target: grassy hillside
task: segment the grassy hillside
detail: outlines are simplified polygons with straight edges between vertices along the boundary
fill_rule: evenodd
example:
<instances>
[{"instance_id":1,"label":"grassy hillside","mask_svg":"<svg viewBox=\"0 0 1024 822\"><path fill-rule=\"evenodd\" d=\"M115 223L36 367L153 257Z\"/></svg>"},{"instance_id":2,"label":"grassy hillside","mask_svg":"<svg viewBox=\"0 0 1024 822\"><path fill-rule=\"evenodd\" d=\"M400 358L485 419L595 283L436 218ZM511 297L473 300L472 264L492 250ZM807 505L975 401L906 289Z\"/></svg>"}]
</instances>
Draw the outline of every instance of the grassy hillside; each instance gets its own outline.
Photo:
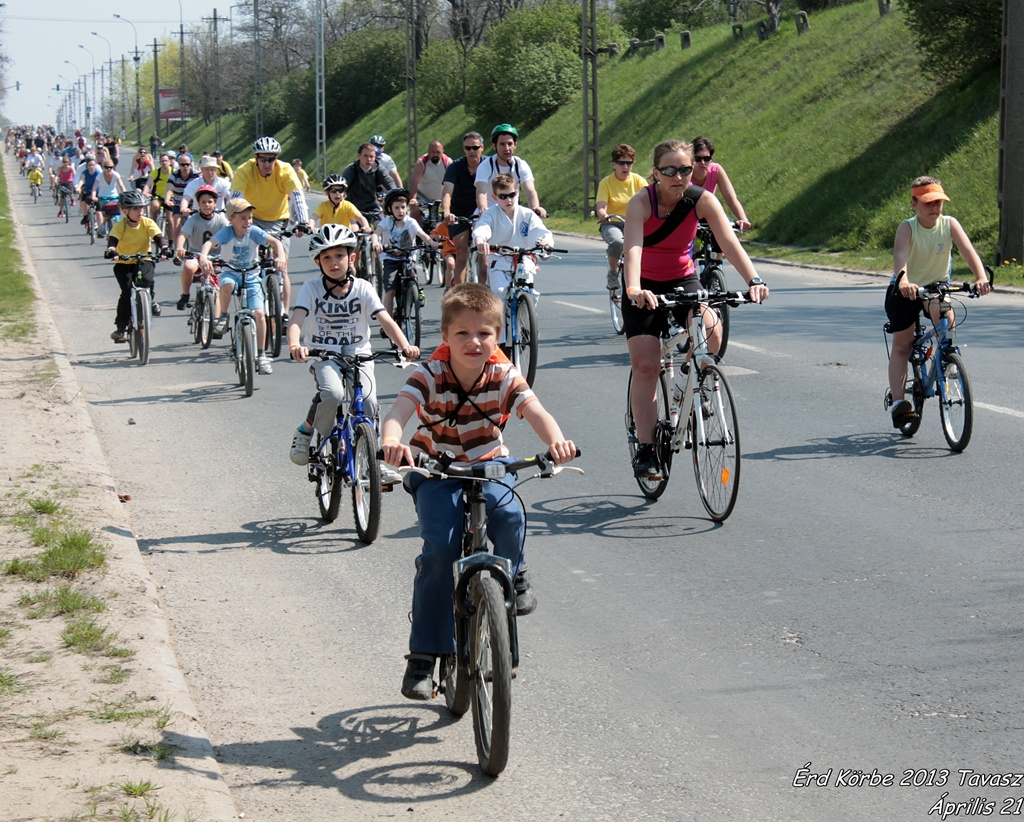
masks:
<instances>
[{"instance_id":1,"label":"grassy hillside","mask_svg":"<svg viewBox=\"0 0 1024 822\"><path fill-rule=\"evenodd\" d=\"M756 229L744 236L759 243L758 253L881 269L888 268L896 225L909 214L909 183L918 174L940 176L952 200L946 210L962 222L986 261L992 261L998 228L996 191L998 76L983 76L959 88L941 88L922 68L900 13L879 17L875 1L867 1L812 15L808 33L798 37L792 18L784 18L781 34L762 44L749 31L747 41L734 43L728 25L694 31L692 48L683 51L671 35L665 50L607 61L599 75L602 156L618 142L632 143L642 159L638 171L646 174L652 146L666 138L710 136ZM582 222L581 103L570 103L521 139L519 151L534 167L542 202L553 214L552 225L596 233L595 224ZM401 170L405 171L405 113L401 95L330 139L328 171L338 171L355 156L356 146L374 132L384 133ZM472 127L487 135L493 123L471 123L460 105L437 120L420 123L420 149L437 137L458 157L461 135ZM297 139L294 125L278 136L286 154L312 162L312 141ZM225 126L225 150L232 161L247 157L249 136L242 138L239 125ZM206 147L201 131L189 140L194 148Z\"/></svg>"}]
</instances>

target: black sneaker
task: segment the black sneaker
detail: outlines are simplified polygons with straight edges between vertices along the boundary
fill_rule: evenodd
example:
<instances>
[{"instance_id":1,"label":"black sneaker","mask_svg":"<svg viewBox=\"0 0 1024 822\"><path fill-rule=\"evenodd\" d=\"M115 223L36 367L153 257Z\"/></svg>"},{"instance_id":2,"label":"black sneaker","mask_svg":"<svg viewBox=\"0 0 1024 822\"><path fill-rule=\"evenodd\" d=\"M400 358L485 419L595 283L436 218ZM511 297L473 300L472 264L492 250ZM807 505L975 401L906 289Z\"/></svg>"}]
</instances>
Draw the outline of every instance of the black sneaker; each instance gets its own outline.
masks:
<instances>
[{"instance_id":1,"label":"black sneaker","mask_svg":"<svg viewBox=\"0 0 1024 822\"><path fill-rule=\"evenodd\" d=\"M110 337L112 341L119 344L126 343L127 341L126 331L122 329L115 329L115 331L111 333Z\"/></svg>"},{"instance_id":2,"label":"black sneaker","mask_svg":"<svg viewBox=\"0 0 1024 822\"><path fill-rule=\"evenodd\" d=\"M659 471L659 463L654 444L650 443L639 444L638 449L633 461L634 475L638 478L654 477L658 475Z\"/></svg>"},{"instance_id":3,"label":"black sneaker","mask_svg":"<svg viewBox=\"0 0 1024 822\"><path fill-rule=\"evenodd\" d=\"M153 300L151 304L151 308L153 316L159 317L161 315L162 311L160 304L154 300Z\"/></svg>"},{"instance_id":4,"label":"black sneaker","mask_svg":"<svg viewBox=\"0 0 1024 822\"><path fill-rule=\"evenodd\" d=\"M182 311L186 309L189 305L189 294L186 293L181 295L176 305L177 310Z\"/></svg>"},{"instance_id":5,"label":"black sneaker","mask_svg":"<svg viewBox=\"0 0 1024 822\"><path fill-rule=\"evenodd\" d=\"M411 653L406 656L407 664L401 688L402 695L410 699L423 701L431 699L434 694L433 674L436 658L432 655Z\"/></svg>"},{"instance_id":6,"label":"black sneaker","mask_svg":"<svg viewBox=\"0 0 1024 822\"><path fill-rule=\"evenodd\" d=\"M915 414L912 405L907 399L903 399L893 404L891 411L893 427L898 429L914 418Z\"/></svg>"},{"instance_id":7,"label":"black sneaker","mask_svg":"<svg viewBox=\"0 0 1024 822\"><path fill-rule=\"evenodd\" d=\"M514 582L514 588L516 595L516 610L517 616L524 616L533 612L537 606L537 599L531 587L528 569L524 567L516 576Z\"/></svg>"}]
</instances>

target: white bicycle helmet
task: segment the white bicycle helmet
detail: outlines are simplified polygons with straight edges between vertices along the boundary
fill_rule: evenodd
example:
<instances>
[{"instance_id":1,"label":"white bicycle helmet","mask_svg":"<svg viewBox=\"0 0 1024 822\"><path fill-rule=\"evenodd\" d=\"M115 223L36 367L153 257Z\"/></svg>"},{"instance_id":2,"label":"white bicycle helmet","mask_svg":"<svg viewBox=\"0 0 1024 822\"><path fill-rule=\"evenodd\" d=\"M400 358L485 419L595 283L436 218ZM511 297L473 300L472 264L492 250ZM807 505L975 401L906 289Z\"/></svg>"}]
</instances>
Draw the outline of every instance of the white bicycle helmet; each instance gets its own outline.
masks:
<instances>
[{"instance_id":1,"label":"white bicycle helmet","mask_svg":"<svg viewBox=\"0 0 1024 822\"><path fill-rule=\"evenodd\" d=\"M386 140L383 135L375 134L370 137L369 142L375 146L382 148L386 145Z\"/></svg>"},{"instance_id":2,"label":"white bicycle helmet","mask_svg":"<svg viewBox=\"0 0 1024 822\"><path fill-rule=\"evenodd\" d=\"M320 254L325 250L336 247L346 247L355 248L358 240L349 228L340 224L326 224L313 234L309 242L309 255L312 260L316 261Z\"/></svg>"},{"instance_id":3,"label":"white bicycle helmet","mask_svg":"<svg viewBox=\"0 0 1024 822\"><path fill-rule=\"evenodd\" d=\"M336 187L347 189L348 185L347 181L339 174L330 174L323 180L323 187L325 191L331 188Z\"/></svg>"},{"instance_id":4,"label":"white bicycle helmet","mask_svg":"<svg viewBox=\"0 0 1024 822\"><path fill-rule=\"evenodd\" d=\"M252 148L254 154L280 154L281 147L278 141L272 137L268 136L263 136L254 141Z\"/></svg>"}]
</instances>

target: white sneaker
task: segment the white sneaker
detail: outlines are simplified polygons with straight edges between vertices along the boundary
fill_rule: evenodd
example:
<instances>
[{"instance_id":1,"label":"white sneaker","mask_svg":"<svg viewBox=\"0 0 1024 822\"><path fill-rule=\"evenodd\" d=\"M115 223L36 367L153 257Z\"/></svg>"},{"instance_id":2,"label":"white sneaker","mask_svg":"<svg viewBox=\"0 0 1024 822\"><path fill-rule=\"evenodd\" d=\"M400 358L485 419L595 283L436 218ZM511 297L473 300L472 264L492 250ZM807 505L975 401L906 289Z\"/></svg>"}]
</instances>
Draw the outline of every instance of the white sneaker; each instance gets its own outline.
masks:
<instances>
[{"instance_id":1,"label":"white sneaker","mask_svg":"<svg viewBox=\"0 0 1024 822\"><path fill-rule=\"evenodd\" d=\"M311 433L305 433L297 429L293 437L290 452L290 458L293 463L300 466L308 465L309 460L309 446L311 438Z\"/></svg>"},{"instance_id":2,"label":"white sneaker","mask_svg":"<svg viewBox=\"0 0 1024 822\"><path fill-rule=\"evenodd\" d=\"M257 359L257 372L261 375L270 375L273 371L273 367L269 358L264 354Z\"/></svg>"},{"instance_id":3,"label":"white sneaker","mask_svg":"<svg viewBox=\"0 0 1024 822\"><path fill-rule=\"evenodd\" d=\"M403 480L403 476L396 468L385 462L381 461L380 466L381 481L382 485L388 485L401 484Z\"/></svg>"}]
</instances>

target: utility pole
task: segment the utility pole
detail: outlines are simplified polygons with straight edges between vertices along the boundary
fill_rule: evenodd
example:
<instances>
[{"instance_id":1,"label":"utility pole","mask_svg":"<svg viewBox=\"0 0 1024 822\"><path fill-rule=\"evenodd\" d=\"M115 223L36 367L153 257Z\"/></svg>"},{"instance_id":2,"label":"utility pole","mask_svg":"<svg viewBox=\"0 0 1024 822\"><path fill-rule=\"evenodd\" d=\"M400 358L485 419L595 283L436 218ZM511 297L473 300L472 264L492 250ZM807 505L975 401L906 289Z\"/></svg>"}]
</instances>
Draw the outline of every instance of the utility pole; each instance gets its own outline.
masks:
<instances>
[{"instance_id":1,"label":"utility pole","mask_svg":"<svg viewBox=\"0 0 1024 822\"><path fill-rule=\"evenodd\" d=\"M187 142L187 124L185 108L185 36L183 22L182 20L180 28L180 51L178 92L180 119L182 138L182 142ZM219 73L217 82L219 83ZM218 135L218 145L219 143L219 133Z\"/></svg>"},{"instance_id":2,"label":"utility pole","mask_svg":"<svg viewBox=\"0 0 1024 822\"><path fill-rule=\"evenodd\" d=\"M416 39L417 35L416 0L407 0L407 20L406 55L406 100L407 154L407 168L409 175L418 156L418 108L416 74Z\"/></svg>"},{"instance_id":3,"label":"utility pole","mask_svg":"<svg viewBox=\"0 0 1024 822\"><path fill-rule=\"evenodd\" d=\"M263 136L263 115L262 92L261 59L260 34L259 0L253 0L253 13L254 27L253 31L254 41L254 77L255 83L254 106L254 115L256 139Z\"/></svg>"},{"instance_id":4,"label":"utility pole","mask_svg":"<svg viewBox=\"0 0 1024 822\"><path fill-rule=\"evenodd\" d=\"M155 37L153 43L154 65L154 126L157 136L161 138L160 129L160 123L161 117L159 72L158 59L158 51L161 46ZM141 145L141 131L139 142Z\"/></svg>"},{"instance_id":5,"label":"utility pole","mask_svg":"<svg viewBox=\"0 0 1024 822\"><path fill-rule=\"evenodd\" d=\"M324 15L324 0L316 0L314 12L315 16L315 28L316 50L315 60L316 66L315 76L316 120L316 156L315 173L321 184L327 175L326 156L326 114L325 91L325 56L323 19Z\"/></svg>"},{"instance_id":6,"label":"utility pole","mask_svg":"<svg viewBox=\"0 0 1024 822\"><path fill-rule=\"evenodd\" d=\"M213 32L214 58L214 67L213 71L215 80L214 99L215 125L215 147L220 149L222 140L221 135L221 108L219 57L219 46L218 23L225 18L218 17L217 9L215 7L212 18L203 18L204 22L212 22Z\"/></svg>"},{"instance_id":7,"label":"utility pole","mask_svg":"<svg viewBox=\"0 0 1024 822\"><path fill-rule=\"evenodd\" d=\"M1000 265L1003 261L1016 260L1018 264L1024 264L1024 45L1021 41L1020 33L1024 24L1024 8L1018 0L1004 0L1002 40L997 201L999 205L1000 225L995 264Z\"/></svg>"},{"instance_id":8,"label":"utility pole","mask_svg":"<svg viewBox=\"0 0 1024 822\"><path fill-rule=\"evenodd\" d=\"M581 5L582 13L581 17L583 120L583 189L582 212L585 219L592 213L592 203L596 202L596 195L600 177L598 102L597 41L596 0L582 0Z\"/></svg>"}]
</instances>

